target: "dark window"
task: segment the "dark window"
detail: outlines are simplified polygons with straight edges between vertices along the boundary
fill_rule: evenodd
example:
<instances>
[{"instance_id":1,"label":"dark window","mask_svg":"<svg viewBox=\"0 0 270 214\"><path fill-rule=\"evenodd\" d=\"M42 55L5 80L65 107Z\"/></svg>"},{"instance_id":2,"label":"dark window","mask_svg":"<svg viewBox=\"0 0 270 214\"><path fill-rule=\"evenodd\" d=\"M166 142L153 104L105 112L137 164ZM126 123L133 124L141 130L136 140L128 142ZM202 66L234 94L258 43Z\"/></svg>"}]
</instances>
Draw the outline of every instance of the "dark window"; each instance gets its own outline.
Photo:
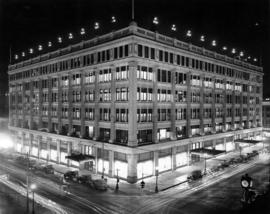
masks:
<instances>
[{"instance_id":1,"label":"dark window","mask_svg":"<svg viewBox=\"0 0 270 214\"><path fill-rule=\"evenodd\" d=\"M149 58L149 49L146 45L144 48L144 53L145 51L144 55L145 53L145 58Z\"/></svg>"},{"instance_id":2,"label":"dark window","mask_svg":"<svg viewBox=\"0 0 270 214\"><path fill-rule=\"evenodd\" d=\"M159 61L163 61L163 51L161 50L159 50Z\"/></svg>"},{"instance_id":3,"label":"dark window","mask_svg":"<svg viewBox=\"0 0 270 214\"><path fill-rule=\"evenodd\" d=\"M168 62L168 52L165 51L165 62Z\"/></svg>"},{"instance_id":4,"label":"dark window","mask_svg":"<svg viewBox=\"0 0 270 214\"><path fill-rule=\"evenodd\" d=\"M118 48L116 48L118 47L114 48L114 59L117 59L118 57Z\"/></svg>"},{"instance_id":5,"label":"dark window","mask_svg":"<svg viewBox=\"0 0 270 214\"><path fill-rule=\"evenodd\" d=\"M120 58L124 57L123 56L123 46L120 46L119 55Z\"/></svg>"},{"instance_id":6,"label":"dark window","mask_svg":"<svg viewBox=\"0 0 270 214\"><path fill-rule=\"evenodd\" d=\"M129 55L128 51L129 53L128 48L129 50L128 45L123 46L125 47L125 54L124 54L126 58L128 55Z\"/></svg>"},{"instance_id":7,"label":"dark window","mask_svg":"<svg viewBox=\"0 0 270 214\"><path fill-rule=\"evenodd\" d=\"M142 57L143 53L142 55L142 47L143 49L142 45L138 45L138 56L141 57Z\"/></svg>"},{"instance_id":8,"label":"dark window","mask_svg":"<svg viewBox=\"0 0 270 214\"><path fill-rule=\"evenodd\" d=\"M155 49L153 48L151 48L151 59L155 59Z\"/></svg>"},{"instance_id":9,"label":"dark window","mask_svg":"<svg viewBox=\"0 0 270 214\"><path fill-rule=\"evenodd\" d=\"M173 53L170 53L170 63L174 64L172 63L174 63L173 60L174 62L173 57Z\"/></svg>"}]
</instances>

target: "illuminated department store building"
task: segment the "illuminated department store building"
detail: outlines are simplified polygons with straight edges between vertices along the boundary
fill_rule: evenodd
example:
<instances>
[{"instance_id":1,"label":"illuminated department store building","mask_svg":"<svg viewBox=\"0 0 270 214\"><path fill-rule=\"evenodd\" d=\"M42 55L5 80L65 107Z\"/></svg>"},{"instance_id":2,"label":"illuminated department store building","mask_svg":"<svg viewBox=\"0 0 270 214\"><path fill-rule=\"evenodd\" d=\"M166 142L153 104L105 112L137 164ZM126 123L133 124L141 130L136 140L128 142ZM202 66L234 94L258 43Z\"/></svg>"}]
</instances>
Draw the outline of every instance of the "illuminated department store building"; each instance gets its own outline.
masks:
<instances>
[{"instance_id":1,"label":"illuminated department store building","mask_svg":"<svg viewBox=\"0 0 270 214\"><path fill-rule=\"evenodd\" d=\"M114 177L118 171L119 177L133 183L142 178L155 175L156 168L160 173L174 170L193 162L192 150L204 148L226 152L238 149L234 139L244 139L259 136L262 131L262 83L263 77L262 68L227 56L138 27L134 22L128 27L48 53L9 65L10 111L10 120L9 127L14 138L17 152L25 154L29 152L30 156L98 173L104 172L105 176Z\"/></svg>"}]
</instances>

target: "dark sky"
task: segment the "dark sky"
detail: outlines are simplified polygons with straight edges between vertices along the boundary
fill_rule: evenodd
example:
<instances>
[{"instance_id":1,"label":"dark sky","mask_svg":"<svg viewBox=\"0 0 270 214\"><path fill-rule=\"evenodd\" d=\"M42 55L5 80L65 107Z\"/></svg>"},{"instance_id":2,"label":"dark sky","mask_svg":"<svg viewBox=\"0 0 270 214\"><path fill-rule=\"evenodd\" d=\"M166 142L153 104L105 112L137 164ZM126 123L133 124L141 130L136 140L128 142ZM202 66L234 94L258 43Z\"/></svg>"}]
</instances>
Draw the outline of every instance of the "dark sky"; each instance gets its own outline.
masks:
<instances>
[{"instance_id":1,"label":"dark sky","mask_svg":"<svg viewBox=\"0 0 270 214\"><path fill-rule=\"evenodd\" d=\"M135 0L135 19L139 26L151 29L153 17L158 16L160 23L158 27L158 31L171 36L170 28L171 24L176 24L177 28L177 32L175 36L181 39L185 39L184 37L186 30L191 29L193 33L193 42L197 43L201 34L206 36L206 44L209 45L211 40L217 40L216 52L220 52L223 45L243 51L248 55L259 58L264 68L264 96L270 96L270 87L266 88L270 80L270 53L269 49L270 45L269 32L270 26L269 22L270 18L269 12L270 8L269 0ZM112 15L116 16L118 23L114 28L119 28L127 26L131 20L131 0L0 0L0 92L7 88L7 67L9 60L9 49L11 48L13 58L15 53L20 53L33 47L36 53L38 44L45 44L49 41L55 42L57 36L64 36L66 39L69 32L78 33L80 28L84 27L90 37L93 35L93 25L97 20L100 24L100 33L112 31L112 27L110 21Z\"/></svg>"}]
</instances>

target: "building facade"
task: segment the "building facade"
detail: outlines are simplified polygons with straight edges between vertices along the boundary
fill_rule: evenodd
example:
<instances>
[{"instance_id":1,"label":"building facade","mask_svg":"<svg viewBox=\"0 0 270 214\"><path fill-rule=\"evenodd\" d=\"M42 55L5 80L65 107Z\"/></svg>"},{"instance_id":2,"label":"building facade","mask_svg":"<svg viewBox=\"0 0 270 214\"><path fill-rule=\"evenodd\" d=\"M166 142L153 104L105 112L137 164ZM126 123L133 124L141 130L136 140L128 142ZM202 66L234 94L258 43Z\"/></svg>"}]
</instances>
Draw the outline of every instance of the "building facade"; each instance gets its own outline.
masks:
<instances>
[{"instance_id":1,"label":"building facade","mask_svg":"<svg viewBox=\"0 0 270 214\"><path fill-rule=\"evenodd\" d=\"M262 112L263 120L262 118L263 124L263 129L267 131L270 131L270 99L268 98L267 98L263 100L262 105Z\"/></svg>"},{"instance_id":2,"label":"building facade","mask_svg":"<svg viewBox=\"0 0 270 214\"><path fill-rule=\"evenodd\" d=\"M234 139L254 137L262 133L262 83L263 77L262 68L166 36L138 27L135 22L126 28L45 54L9 66L10 112L9 127L16 143L16 151L29 154L37 158L86 169L95 173L102 173L112 178L118 173L119 177L133 183L142 178L155 175L155 171L166 172L192 163L191 150L199 148L207 148L226 151L237 149ZM65 158L73 153L91 155L93 160L78 162Z\"/></svg>"}]
</instances>

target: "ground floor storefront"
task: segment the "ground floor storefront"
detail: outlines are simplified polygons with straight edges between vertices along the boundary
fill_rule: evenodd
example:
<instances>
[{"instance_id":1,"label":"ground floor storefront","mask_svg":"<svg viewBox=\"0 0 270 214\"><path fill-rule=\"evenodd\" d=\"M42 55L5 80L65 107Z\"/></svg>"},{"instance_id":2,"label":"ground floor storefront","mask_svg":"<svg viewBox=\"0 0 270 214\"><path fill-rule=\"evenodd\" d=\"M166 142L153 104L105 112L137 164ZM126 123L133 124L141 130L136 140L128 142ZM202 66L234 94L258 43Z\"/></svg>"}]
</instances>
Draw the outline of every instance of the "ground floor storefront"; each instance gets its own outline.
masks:
<instances>
[{"instance_id":1,"label":"ground floor storefront","mask_svg":"<svg viewBox=\"0 0 270 214\"><path fill-rule=\"evenodd\" d=\"M204 149L207 151L216 151L212 154L219 154L237 150L249 145L239 142L239 139L254 140L259 141L262 137L262 128L256 128L240 130L203 136L196 137L175 141L171 141L132 148L108 143L58 135L54 134L12 127L11 132L15 145L16 152L23 154L28 154L32 157L49 162L53 162L58 164L77 168L80 170L87 170L94 174L103 174L109 177L118 177L131 183L134 183L143 178L154 176L158 173L163 173L176 170L181 167L193 164L198 161L201 161L201 155L197 155L191 152L200 149Z\"/></svg>"}]
</instances>

